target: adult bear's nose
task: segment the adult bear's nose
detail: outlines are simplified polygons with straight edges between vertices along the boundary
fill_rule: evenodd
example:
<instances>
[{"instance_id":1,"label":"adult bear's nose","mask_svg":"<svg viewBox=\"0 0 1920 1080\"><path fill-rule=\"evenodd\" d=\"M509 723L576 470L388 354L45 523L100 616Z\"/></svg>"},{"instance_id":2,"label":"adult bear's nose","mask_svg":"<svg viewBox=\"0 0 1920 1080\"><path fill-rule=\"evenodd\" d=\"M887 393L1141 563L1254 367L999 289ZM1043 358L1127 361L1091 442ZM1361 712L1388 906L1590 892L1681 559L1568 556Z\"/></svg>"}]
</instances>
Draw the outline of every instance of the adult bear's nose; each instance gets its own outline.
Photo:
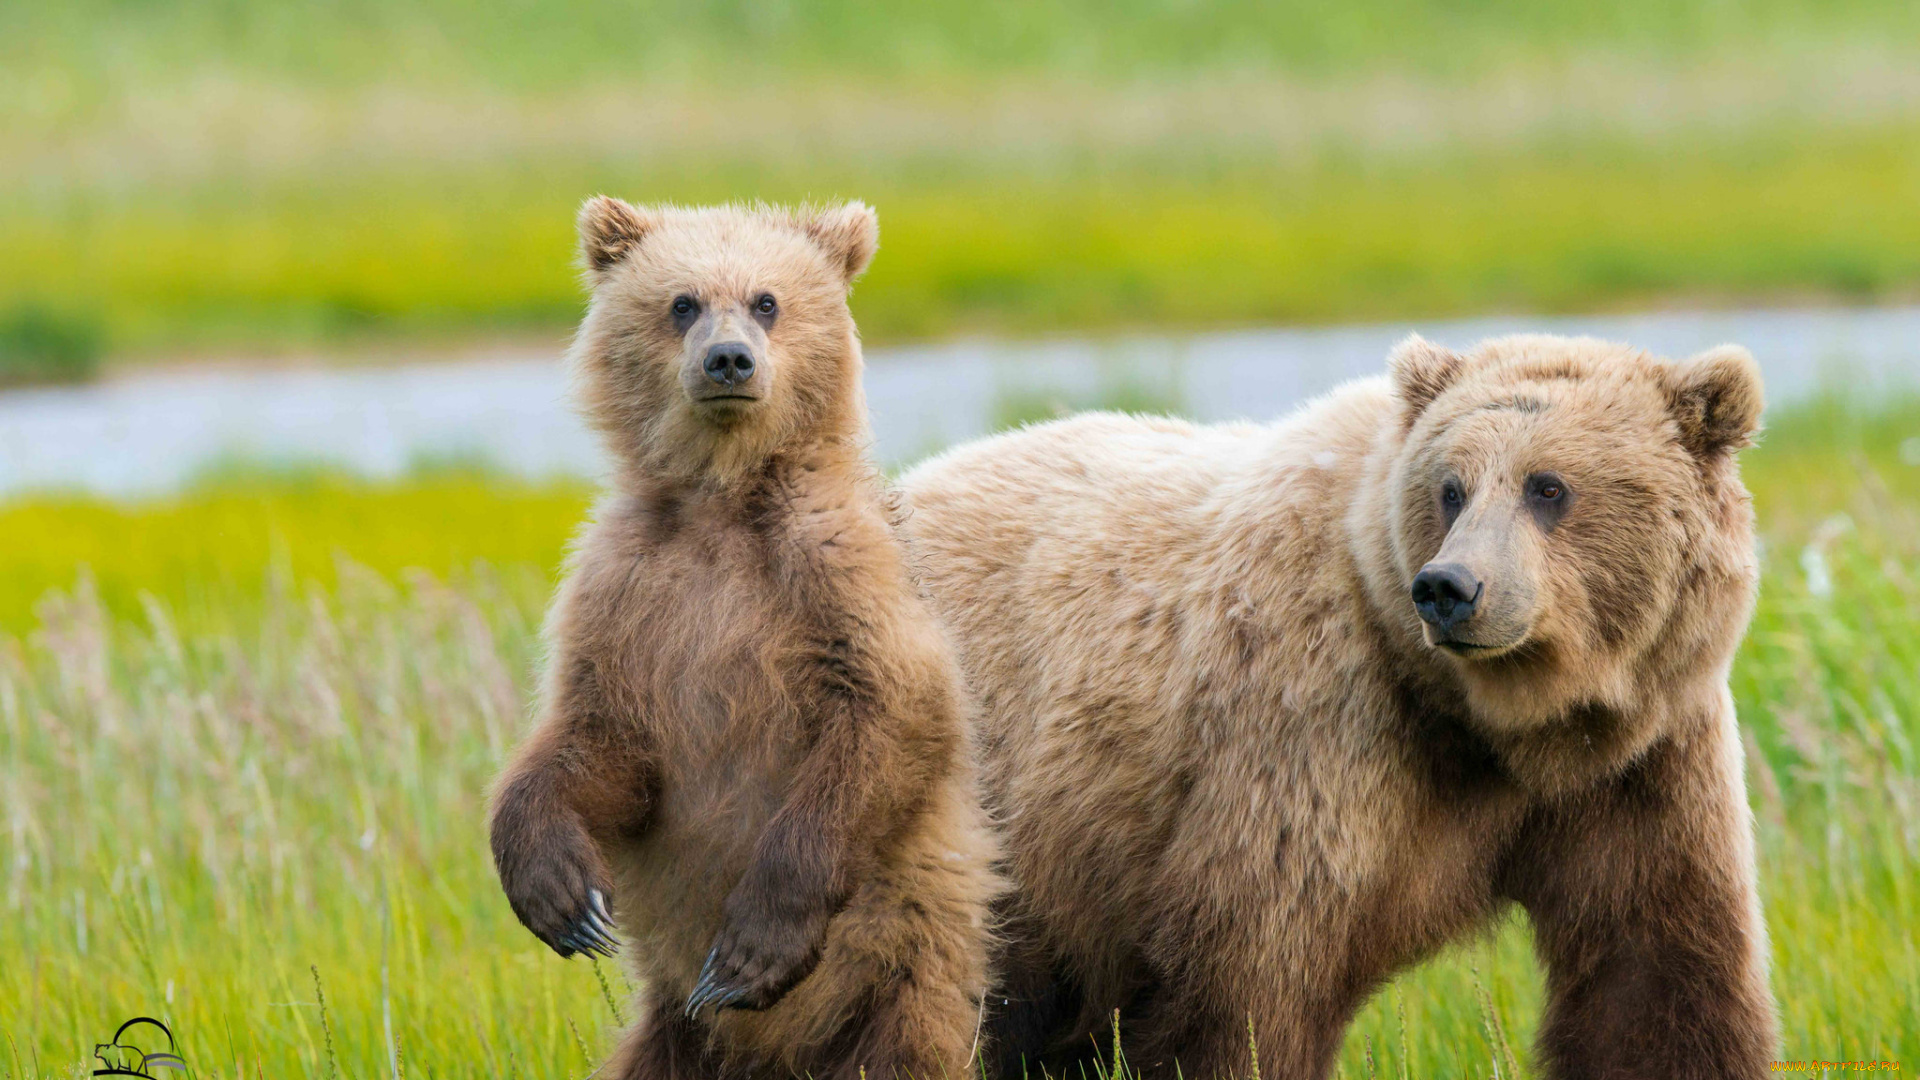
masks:
<instances>
[{"instance_id":1,"label":"adult bear's nose","mask_svg":"<svg viewBox=\"0 0 1920 1080\"><path fill-rule=\"evenodd\" d=\"M712 381L730 387L744 383L752 377L755 367L751 352L744 343L726 342L712 345L707 352L704 362L704 370Z\"/></svg>"},{"instance_id":2,"label":"adult bear's nose","mask_svg":"<svg viewBox=\"0 0 1920 1080\"><path fill-rule=\"evenodd\" d=\"M1412 583L1411 598L1421 618L1443 633L1470 619L1484 586L1464 565L1429 563L1417 574Z\"/></svg>"}]
</instances>

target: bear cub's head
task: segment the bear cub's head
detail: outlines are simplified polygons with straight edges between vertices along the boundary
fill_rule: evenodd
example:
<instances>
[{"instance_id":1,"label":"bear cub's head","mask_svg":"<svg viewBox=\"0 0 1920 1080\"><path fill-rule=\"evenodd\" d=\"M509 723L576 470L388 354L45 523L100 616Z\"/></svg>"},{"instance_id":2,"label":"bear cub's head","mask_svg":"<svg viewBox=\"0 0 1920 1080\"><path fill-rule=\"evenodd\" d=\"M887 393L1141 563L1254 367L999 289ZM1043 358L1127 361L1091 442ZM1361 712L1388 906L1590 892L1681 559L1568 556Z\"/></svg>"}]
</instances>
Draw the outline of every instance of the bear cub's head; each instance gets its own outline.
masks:
<instances>
[{"instance_id":1,"label":"bear cub's head","mask_svg":"<svg viewBox=\"0 0 1920 1080\"><path fill-rule=\"evenodd\" d=\"M1547 722L1584 706L1623 706L1651 681L1690 679L1721 666L1734 648L1751 607L1754 575L1750 509L1733 457L1754 435L1763 409L1759 367L1744 349L1727 345L1678 364L1593 339L1518 336L1491 340L1461 354L1413 337L1390 360L1403 425L1387 486L1401 616L1459 673L1477 714L1499 726Z\"/></svg>"},{"instance_id":2,"label":"bear cub's head","mask_svg":"<svg viewBox=\"0 0 1920 1080\"><path fill-rule=\"evenodd\" d=\"M864 271L878 247L876 214L862 202L800 210L728 205L708 208L638 207L603 195L587 202L579 214L580 245L593 300L572 349L576 388L588 420L602 433L622 469L679 479L727 482L748 473L775 452L809 440L861 437L865 429L858 337L847 303L851 283Z\"/></svg>"}]
</instances>

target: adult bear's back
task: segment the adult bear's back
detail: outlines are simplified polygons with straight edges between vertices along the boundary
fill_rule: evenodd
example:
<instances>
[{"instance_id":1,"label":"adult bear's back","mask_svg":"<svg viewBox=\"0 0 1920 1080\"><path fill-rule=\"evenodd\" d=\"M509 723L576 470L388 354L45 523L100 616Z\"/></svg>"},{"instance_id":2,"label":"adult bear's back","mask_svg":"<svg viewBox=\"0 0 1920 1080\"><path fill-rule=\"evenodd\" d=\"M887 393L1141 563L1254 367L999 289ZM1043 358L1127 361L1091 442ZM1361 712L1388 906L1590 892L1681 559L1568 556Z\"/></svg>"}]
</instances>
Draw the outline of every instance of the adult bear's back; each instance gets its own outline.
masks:
<instances>
[{"instance_id":1,"label":"adult bear's back","mask_svg":"<svg viewBox=\"0 0 1920 1080\"><path fill-rule=\"evenodd\" d=\"M1369 665L1314 644L1354 623L1364 602L1353 574L1345 573L1344 494L1358 487L1362 456L1392 406L1383 380L1346 387L1276 424L1193 425L1171 420L1091 413L958 447L910 472L901 482L916 571L958 652L979 707L987 788L1004 829L1023 908L1075 915L1050 932L1084 939L1066 950L1089 958L1111 954L1117 940L1147 944L1141 914L1165 905L1151 894L1181 869L1183 832L1220 819L1204 802L1218 797L1244 805L1248 792L1232 778L1251 769L1343 769L1346 748L1302 746L1327 734L1300 730L1295 719L1317 713L1299 693L1347 693L1345 673ZM1303 776L1285 787L1307 799L1320 778ZM1337 839L1295 836L1294 841L1349 848ZM1088 986L1090 1001L1110 998L1118 988ZM1271 853L1277 837L1240 838Z\"/></svg>"}]
</instances>

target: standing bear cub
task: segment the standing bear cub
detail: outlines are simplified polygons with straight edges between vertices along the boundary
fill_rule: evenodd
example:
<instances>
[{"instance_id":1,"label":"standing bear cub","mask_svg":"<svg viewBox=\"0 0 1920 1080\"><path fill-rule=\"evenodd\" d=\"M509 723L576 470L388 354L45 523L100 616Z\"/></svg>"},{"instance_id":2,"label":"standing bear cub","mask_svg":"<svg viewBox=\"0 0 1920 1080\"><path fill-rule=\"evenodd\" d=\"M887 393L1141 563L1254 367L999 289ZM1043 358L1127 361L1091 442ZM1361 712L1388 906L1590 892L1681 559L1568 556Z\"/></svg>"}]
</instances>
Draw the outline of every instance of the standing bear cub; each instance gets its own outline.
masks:
<instances>
[{"instance_id":1,"label":"standing bear cub","mask_svg":"<svg viewBox=\"0 0 1920 1080\"><path fill-rule=\"evenodd\" d=\"M1595 340L1515 336L1457 353L1414 338L1393 355L1391 376L1345 386L1278 424L1206 427L1106 414L1062 421L952 450L904 479L923 581L951 632L983 712L983 776L1017 888L1008 903L993 1028L1011 1076L1020 1059L1070 1054L1118 1008L1129 1060L1151 1075L1209 1078L1249 1073L1249 1028L1267 1075L1327 1077L1352 1015L1387 978L1518 906L1528 914L1548 985L1540 1058L1555 1078L1763 1077L1774 1030L1729 667L1750 611L1756 573L1749 505L1735 462L1761 416L1760 374L1745 350L1724 347L1679 364Z\"/></svg>"},{"instance_id":2,"label":"standing bear cub","mask_svg":"<svg viewBox=\"0 0 1920 1080\"><path fill-rule=\"evenodd\" d=\"M794 213L762 208L638 208L604 196L585 205L579 227L594 298L570 356L584 410L612 453L614 477L574 553L548 621L549 656L535 729L504 772L492 802L491 845L502 886L519 920L560 955L611 951L615 930L624 935L641 989L640 1016L601 1075L612 1080L682 1077L965 1075L976 1043L987 976L988 911L997 891L959 679L943 633L917 596L890 521L888 495L869 464L859 345L846 294L877 248L876 218L863 204Z\"/></svg>"}]
</instances>

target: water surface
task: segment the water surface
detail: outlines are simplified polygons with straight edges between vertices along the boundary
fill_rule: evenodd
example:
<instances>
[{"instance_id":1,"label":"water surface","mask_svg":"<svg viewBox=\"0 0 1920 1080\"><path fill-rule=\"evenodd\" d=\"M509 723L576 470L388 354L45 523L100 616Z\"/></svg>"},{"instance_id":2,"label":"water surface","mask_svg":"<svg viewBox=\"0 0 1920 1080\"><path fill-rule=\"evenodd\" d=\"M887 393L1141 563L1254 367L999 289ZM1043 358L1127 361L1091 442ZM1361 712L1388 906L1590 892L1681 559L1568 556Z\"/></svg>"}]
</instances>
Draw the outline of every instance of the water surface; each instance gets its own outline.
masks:
<instances>
[{"instance_id":1,"label":"water surface","mask_svg":"<svg viewBox=\"0 0 1920 1080\"><path fill-rule=\"evenodd\" d=\"M1498 318L1040 342L971 341L869 351L867 381L878 455L890 465L913 460L941 446L987 433L1013 400L1096 402L1115 384L1135 384L1197 419L1271 418L1348 379L1381 372L1388 349L1411 331L1459 348L1488 335L1526 330L1589 335L1629 342L1667 356L1685 356L1729 340L1749 346L1762 364L1772 404L1799 400L1828 383L1866 394L1920 386L1920 307L1848 310L1804 309L1556 318ZM427 459L480 459L523 476L598 474L600 449L567 404L565 374L557 353L494 355L375 368L145 373L88 386L0 393L0 494L41 489L75 490L124 497L160 494L178 487L215 462L238 459L331 464L376 477L396 476Z\"/></svg>"}]
</instances>

